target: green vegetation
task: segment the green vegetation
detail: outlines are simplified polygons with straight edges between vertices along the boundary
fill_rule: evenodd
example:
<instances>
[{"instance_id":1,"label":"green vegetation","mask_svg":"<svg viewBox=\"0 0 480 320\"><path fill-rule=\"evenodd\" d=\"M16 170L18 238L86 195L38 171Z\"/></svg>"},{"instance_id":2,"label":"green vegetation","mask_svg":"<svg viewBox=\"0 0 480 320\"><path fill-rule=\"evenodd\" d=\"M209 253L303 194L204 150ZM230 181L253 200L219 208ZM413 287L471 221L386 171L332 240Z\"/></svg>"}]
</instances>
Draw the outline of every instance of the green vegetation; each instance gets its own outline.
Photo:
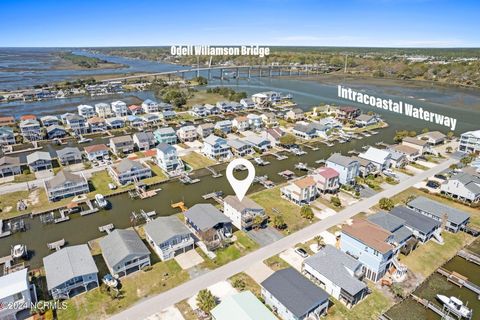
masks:
<instances>
[{"instance_id":1,"label":"green vegetation","mask_svg":"<svg viewBox=\"0 0 480 320\"><path fill-rule=\"evenodd\" d=\"M60 58L68 61L82 68L92 69L95 68L99 68L101 64L114 64L112 63L107 62L109 61L99 59L94 57L90 57L79 55L74 54L70 52L62 52L58 54Z\"/></svg>"},{"instance_id":2,"label":"green vegetation","mask_svg":"<svg viewBox=\"0 0 480 320\"><path fill-rule=\"evenodd\" d=\"M275 271L287 268L291 267L290 266L288 263L277 255L275 255L263 261L268 267Z\"/></svg>"},{"instance_id":3,"label":"green vegetation","mask_svg":"<svg viewBox=\"0 0 480 320\"><path fill-rule=\"evenodd\" d=\"M181 159L190 167L194 170L211 166L216 164L216 162L196 152L191 152L186 155L182 156L181 155Z\"/></svg>"},{"instance_id":4,"label":"green vegetation","mask_svg":"<svg viewBox=\"0 0 480 320\"><path fill-rule=\"evenodd\" d=\"M233 287L240 291L251 291L257 298L261 298L261 289L259 284L253 279L245 273L242 272L237 274L233 276L229 279Z\"/></svg>"},{"instance_id":5,"label":"green vegetation","mask_svg":"<svg viewBox=\"0 0 480 320\"><path fill-rule=\"evenodd\" d=\"M203 289L198 292L196 299L197 305L200 309L206 313L210 313L211 310L216 306L217 302L217 298L212 294L210 290L206 289Z\"/></svg>"},{"instance_id":6,"label":"green vegetation","mask_svg":"<svg viewBox=\"0 0 480 320\"><path fill-rule=\"evenodd\" d=\"M291 145L295 144L297 140L295 136L292 134L286 133L288 134L286 134L280 138L279 142L283 145Z\"/></svg>"},{"instance_id":7,"label":"green vegetation","mask_svg":"<svg viewBox=\"0 0 480 320\"><path fill-rule=\"evenodd\" d=\"M205 91L196 91L198 92L194 92L192 96L187 100L186 107L190 108L194 105L199 104L203 105L204 104L217 104L215 103L224 99L223 96L217 93L211 93L213 92L208 93Z\"/></svg>"},{"instance_id":8,"label":"green vegetation","mask_svg":"<svg viewBox=\"0 0 480 320\"><path fill-rule=\"evenodd\" d=\"M395 204L394 205L394 201L389 198L381 198L379 202L379 207L383 210L389 211L392 210Z\"/></svg>"},{"instance_id":9,"label":"green vegetation","mask_svg":"<svg viewBox=\"0 0 480 320\"><path fill-rule=\"evenodd\" d=\"M330 201L333 206L336 207L340 207L342 205L341 202L340 198L337 196L332 196Z\"/></svg>"},{"instance_id":10,"label":"green vegetation","mask_svg":"<svg viewBox=\"0 0 480 320\"><path fill-rule=\"evenodd\" d=\"M195 313L190 306L187 301L188 300L183 300L175 304L175 306L181 313L185 320L198 320L198 318Z\"/></svg>"},{"instance_id":11,"label":"green vegetation","mask_svg":"<svg viewBox=\"0 0 480 320\"><path fill-rule=\"evenodd\" d=\"M161 170L161 168L156 165L153 161L147 161L148 164L152 171L152 177L143 180L144 183L149 184L153 184L162 182L166 180L168 180L168 178L165 173Z\"/></svg>"},{"instance_id":12,"label":"green vegetation","mask_svg":"<svg viewBox=\"0 0 480 320\"><path fill-rule=\"evenodd\" d=\"M414 137L418 134L414 131L402 130L400 131L396 131L396 133L394 137L394 141L396 142L400 142L406 137Z\"/></svg>"},{"instance_id":13,"label":"green vegetation","mask_svg":"<svg viewBox=\"0 0 480 320\"><path fill-rule=\"evenodd\" d=\"M301 214L302 218L312 221L314 217L314 215L313 211L311 207L307 205L305 205L301 207Z\"/></svg>"},{"instance_id":14,"label":"green vegetation","mask_svg":"<svg viewBox=\"0 0 480 320\"><path fill-rule=\"evenodd\" d=\"M231 101L237 101L237 102L244 98L248 97L247 96L246 92L237 92L234 90L230 88L226 87L217 87L213 88L209 88L205 91L208 93L212 93L219 94L225 98Z\"/></svg>"}]
</instances>

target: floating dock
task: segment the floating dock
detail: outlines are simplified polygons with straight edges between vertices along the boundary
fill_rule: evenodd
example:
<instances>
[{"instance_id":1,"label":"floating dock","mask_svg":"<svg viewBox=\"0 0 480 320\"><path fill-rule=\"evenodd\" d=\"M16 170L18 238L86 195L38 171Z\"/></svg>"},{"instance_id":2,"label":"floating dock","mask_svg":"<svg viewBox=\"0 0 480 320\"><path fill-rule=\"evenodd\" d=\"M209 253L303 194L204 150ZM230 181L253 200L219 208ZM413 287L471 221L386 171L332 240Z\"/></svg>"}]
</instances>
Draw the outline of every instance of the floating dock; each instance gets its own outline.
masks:
<instances>
[{"instance_id":1,"label":"floating dock","mask_svg":"<svg viewBox=\"0 0 480 320\"><path fill-rule=\"evenodd\" d=\"M61 249L65 244L65 239L62 239L51 243L47 243L47 247L51 250L55 250L57 251Z\"/></svg>"},{"instance_id":2,"label":"floating dock","mask_svg":"<svg viewBox=\"0 0 480 320\"><path fill-rule=\"evenodd\" d=\"M221 177L223 176L222 174L217 172L212 168L207 166L206 169L212 173L212 177L215 178Z\"/></svg>"},{"instance_id":3,"label":"floating dock","mask_svg":"<svg viewBox=\"0 0 480 320\"><path fill-rule=\"evenodd\" d=\"M211 199L215 200L218 203L223 205L224 200L223 199L223 193L222 191L219 191L215 192L209 193L201 196L205 200Z\"/></svg>"},{"instance_id":4,"label":"floating dock","mask_svg":"<svg viewBox=\"0 0 480 320\"><path fill-rule=\"evenodd\" d=\"M171 205L172 208L179 208L182 212L186 212L188 209L185 205L183 201L175 203L173 203Z\"/></svg>"},{"instance_id":5,"label":"floating dock","mask_svg":"<svg viewBox=\"0 0 480 320\"><path fill-rule=\"evenodd\" d=\"M454 271L450 271L443 268L439 268L436 272L446 277L448 281L460 287L464 287L472 291L480 297L480 286L477 285L469 281L468 278Z\"/></svg>"},{"instance_id":6,"label":"floating dock","mask_svg":"<svg viewBox=\"0 0 480 320\"><path fill-rule=\"evenodd\" d=\"M455 318L449 315L448 312L444 312L444 310L438 306L432 303L426 299L423 299L411 293L410 295L413 299L415 301L419 303L425 307L431 310L440 316L441 316L443 320L457 320L457 318Z\"/></svg>"},{"instance_id":7,"label":"floating dock","mask_svg":"<svg viewBox=\"0 0 480 320\"><path fill-rule=\"evenodd\" d=\"M111 223L103 226L98 227L98 230L101 232L106 232L108 234L114 229L114 225Z\"/></svg>"},{"instance_id":8,"label":"floating dock","mask_svg":"<svg viewBox=\"0 0 480 320\"><path fill-rule=\"evenodd\" d=\"M182 175L179 179L182 183L187 184L193 184L201 181L199 180L201 179L196 178L198 179L193 179L189 177L189 176L185 174L186 175Z\"/></svg>"}]
</instances>

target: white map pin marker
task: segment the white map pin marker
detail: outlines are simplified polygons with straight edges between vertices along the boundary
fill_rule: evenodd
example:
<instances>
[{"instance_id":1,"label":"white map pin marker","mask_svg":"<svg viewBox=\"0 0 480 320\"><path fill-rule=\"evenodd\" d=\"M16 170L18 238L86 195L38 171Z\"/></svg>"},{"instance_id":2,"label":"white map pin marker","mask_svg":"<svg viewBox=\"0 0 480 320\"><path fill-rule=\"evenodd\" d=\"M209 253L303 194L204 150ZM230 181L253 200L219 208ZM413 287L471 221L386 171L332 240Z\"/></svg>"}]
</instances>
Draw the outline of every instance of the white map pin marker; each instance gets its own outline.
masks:
<instances>
[{"instance_id":1,"label":"white map pin marker","mask_svg":"<svg viewBox=\"0 0 480 320\"><path fill-rule=\"evenodd\" d=\"M227 178L237 197L241 202L244 197L254 179L255 175L255 168L251 162L242 158L231 161L227 167L226 172ZM236 167L244 164L248 171L248 176L243 180L239 180L234 177L233 172Z\"/></svg>"}]
</instances>

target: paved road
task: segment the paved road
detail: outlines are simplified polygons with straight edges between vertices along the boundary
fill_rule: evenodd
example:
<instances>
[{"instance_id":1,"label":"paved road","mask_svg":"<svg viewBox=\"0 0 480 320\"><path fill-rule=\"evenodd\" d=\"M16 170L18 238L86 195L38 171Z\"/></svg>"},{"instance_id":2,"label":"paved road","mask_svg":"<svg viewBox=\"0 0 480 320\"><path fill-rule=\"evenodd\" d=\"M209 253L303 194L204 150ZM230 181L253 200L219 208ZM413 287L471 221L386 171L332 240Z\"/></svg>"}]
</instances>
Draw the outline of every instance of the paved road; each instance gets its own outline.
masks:
<instances>
[{"instance_id":1,"label":"paved road","mask_svg":"<svg viewBox=\"0 0 480 320\"><path fill-rule=\"evenodd\" d=\"M336 214L328 217L286 237L259 249L236 260L191 280L165 292L143 300L139 302L130 308L111 317L111 319L118 320L134 320L143 319L193 295L200 290L208 287L220 281L225 280L237 273L241 272L258 262L262 261L287 249L297 243L306 241L333 226L339 224L360 212L365 211L377 203L383 197L390 198L417 183L447 168L452 164L458 161L454 159L449 159L433 168L418 174L398 184L371 197L356 203L348 207Z\"/></svg>"}]
</instances>

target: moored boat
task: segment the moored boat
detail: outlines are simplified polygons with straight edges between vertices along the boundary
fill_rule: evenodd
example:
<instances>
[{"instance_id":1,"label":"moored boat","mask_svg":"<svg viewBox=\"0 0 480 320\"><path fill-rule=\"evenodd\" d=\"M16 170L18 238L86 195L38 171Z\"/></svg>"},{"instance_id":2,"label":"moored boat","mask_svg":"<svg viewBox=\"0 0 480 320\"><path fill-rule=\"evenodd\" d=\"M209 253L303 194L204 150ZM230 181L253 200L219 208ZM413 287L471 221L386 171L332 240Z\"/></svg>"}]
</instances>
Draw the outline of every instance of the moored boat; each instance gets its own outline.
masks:
<instances>
[{"instance_id":1,"label":"moored boat","mask_svg":"<svg viewBox=\"0 0 480 320\"><path fill-rule=\"evenodd\" d=\"M437 294L437 299L444 304L444 306L448 308L452 313L456 314L456 315L466 319L471 319L472 317L472 310L465 306L461 300L455 297L448 297L443 295Z\"/></svg>"}]
</instances>

